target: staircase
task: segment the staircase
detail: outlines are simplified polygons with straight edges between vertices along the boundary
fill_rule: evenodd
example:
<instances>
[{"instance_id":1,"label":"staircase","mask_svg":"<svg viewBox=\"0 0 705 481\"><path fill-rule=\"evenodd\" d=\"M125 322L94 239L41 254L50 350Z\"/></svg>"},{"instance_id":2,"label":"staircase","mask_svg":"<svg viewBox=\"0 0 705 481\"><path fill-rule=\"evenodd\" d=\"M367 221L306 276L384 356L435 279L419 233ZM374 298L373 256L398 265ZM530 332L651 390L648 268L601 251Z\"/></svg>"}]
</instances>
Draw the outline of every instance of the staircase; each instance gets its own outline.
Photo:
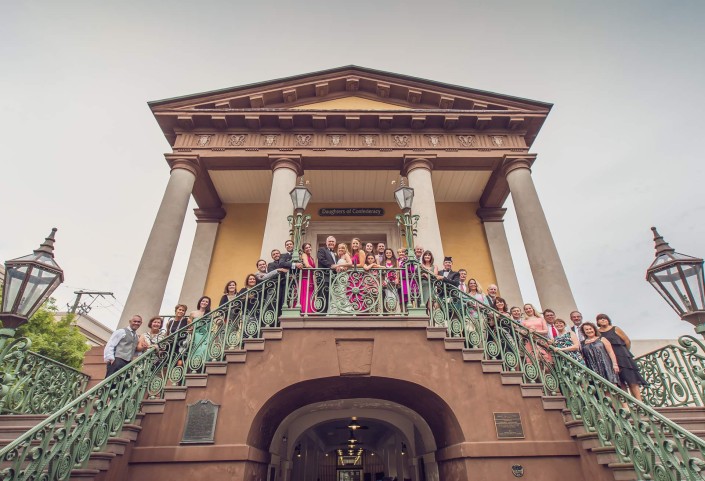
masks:
<instances>
[{"instance_id":1,"label":"staircase","mask_svg":"<svg viewBox=\"0 0 705 481\"><path fill-rule=\"evenodd\" d=\"M705 434L705 407L667 407L656 409L665 419L605 381L560 353L554 353L554 364L548 364L535 355L543 341L528 335L525 329L495 312L466 300L475 318L464 312L464 304L459 304L461 312L450 312L458 306L447 300L458 293L446 292L437 301L446 305L431 313L431 324L438 324L439 318L445 325L427 327L426 336L432 342L443 342L446 351L458 351L464 362L480 363L483 374L500 377L501 384L516 386L523 397L540 400L545 411L561 411L567 430L589 459L609 470L616 481L644 479L644 473L655 473L658 479L669 479L674 471L682 479L695 479L695 473L705 469L705 442L697 438ZM186 373L173 384L168 381L170 373L182 368L176 363L173 349L167 357L166 372L154 367L165 359L152 349L124 369L77 400L51 416L0 416L0 448L5 448L20 435L12 450L0 449L2 468L0 479L18 479L21 471L34 467L34 472L49 471L49 479L113 481L124 470L111 468L126 467L132 444L139 434L145 416L164 413L167 402L184 402L189 388L206 387L210 376L224 376L231 363L245 363L248 351L263 351L267 340L281 340L284 332L278 327L264 327L260 324L257 338L242 339L238 349L222 349L216 361L205 361L196 371ZM212 327L220 319L228 319L230 307L225 312L215 313L194 323L191 329L206 333L208 355L213 342L225 340ZM104 368L102 353L91 352L87 366L92 369ZM64 438L64 429L69 426L65 435L70 439L65 448L50 441ZM156 386L149 372L162 372ZM489 332L501 333L492 347ZM191 356L201 352L196 344L190 344ZM620 409L622 401L628 405L629 411ZM180 339L177 332L169 342ZM145 399L139 406L134 400Z\"/></svg>"}]
</instances>

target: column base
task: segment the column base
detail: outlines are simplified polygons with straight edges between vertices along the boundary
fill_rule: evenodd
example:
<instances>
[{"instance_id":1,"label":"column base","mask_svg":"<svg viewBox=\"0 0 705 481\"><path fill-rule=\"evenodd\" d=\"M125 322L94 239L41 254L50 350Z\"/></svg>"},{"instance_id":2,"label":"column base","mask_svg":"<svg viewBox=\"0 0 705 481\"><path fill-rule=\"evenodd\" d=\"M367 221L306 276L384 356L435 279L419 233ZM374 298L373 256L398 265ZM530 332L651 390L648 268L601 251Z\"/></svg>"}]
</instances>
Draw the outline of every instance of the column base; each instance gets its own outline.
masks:
<instances>
[{"instance_id":1,"label":"column base","mask_svg":"<svg viewBox=\"0 0 705 481\"><path fill-rule=\"evenodd\" d=\"M297 318L301 317L301 309L299 308L283 308L281 317L284 318Z\"/></svg>"}]
</instances>

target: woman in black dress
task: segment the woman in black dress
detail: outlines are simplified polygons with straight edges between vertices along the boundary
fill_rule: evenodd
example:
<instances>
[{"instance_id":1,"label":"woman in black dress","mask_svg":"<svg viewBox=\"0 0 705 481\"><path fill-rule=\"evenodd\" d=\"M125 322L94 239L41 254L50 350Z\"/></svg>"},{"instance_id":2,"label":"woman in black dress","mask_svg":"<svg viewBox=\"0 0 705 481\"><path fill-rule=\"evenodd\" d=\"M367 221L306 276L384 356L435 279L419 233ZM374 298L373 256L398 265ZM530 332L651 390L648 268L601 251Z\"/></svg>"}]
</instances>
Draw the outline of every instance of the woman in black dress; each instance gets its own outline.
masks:
<instances>
[{"instance_id":1,"label":"woman in black dress","mask_svg":"<svg viewBox=\"0 0 705 481\"><path fill-rule=\"evenodd\" d=\"M610 318L605 314L597 314L596 321L601 335L607 339L611 344L619 366L619 373L620 383L623 389L628 390L634 398L641 401L642 397L640 387L647 384L641 375L630 351L631 342L629 338L619 327L613 326Z\"/></svg>"}]
</instances>

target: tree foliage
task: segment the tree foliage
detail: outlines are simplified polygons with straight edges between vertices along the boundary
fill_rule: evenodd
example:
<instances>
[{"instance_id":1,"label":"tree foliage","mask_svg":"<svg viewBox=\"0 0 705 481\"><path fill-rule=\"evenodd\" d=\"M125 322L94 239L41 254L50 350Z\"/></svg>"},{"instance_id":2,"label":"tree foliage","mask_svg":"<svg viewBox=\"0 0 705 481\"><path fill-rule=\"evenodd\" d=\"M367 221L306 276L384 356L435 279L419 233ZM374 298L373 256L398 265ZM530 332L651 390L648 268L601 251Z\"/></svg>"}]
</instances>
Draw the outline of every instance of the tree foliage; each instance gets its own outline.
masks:
<instances>
[{"instance_id":1,"label":"tree foliage","mask_svg":"<svg viewBox=\"0 0 705 481\"><path fill-rule=\"evenodd\" d=\"M54 299L49 299L29 320L26 324L17 329L16 337L28 337L32 342L30 350L67 365L76 369L81 369L85 353L90 349L85 337L73 323L75 318L74 314L68 314L56 322L55 318L57 310Z\"/></svg>"}]
</instances>

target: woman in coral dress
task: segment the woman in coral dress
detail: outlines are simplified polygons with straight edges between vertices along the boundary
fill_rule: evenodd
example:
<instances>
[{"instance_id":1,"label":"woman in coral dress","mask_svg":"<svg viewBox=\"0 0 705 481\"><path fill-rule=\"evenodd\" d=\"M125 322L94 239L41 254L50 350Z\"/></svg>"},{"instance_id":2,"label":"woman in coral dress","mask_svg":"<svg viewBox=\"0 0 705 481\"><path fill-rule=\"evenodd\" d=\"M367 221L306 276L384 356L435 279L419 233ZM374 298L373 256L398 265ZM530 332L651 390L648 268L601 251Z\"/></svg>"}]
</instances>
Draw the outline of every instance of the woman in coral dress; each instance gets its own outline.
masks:
<instances>
[{"instance_id":1,"label":"woman in coral dress","mask_svg":"<svg viewBox=\"0 0 705 481\"><path fill-rule=\"evenodd\" d=\"M314 301L315 279L314 275L316 266L314 257L311 255L312 247L310 243L304 243L302 250L301 262L303 266L300 286L299 290L301 313L306 314L315 313L316 311Z\"/></svg>"}]
</instances>

